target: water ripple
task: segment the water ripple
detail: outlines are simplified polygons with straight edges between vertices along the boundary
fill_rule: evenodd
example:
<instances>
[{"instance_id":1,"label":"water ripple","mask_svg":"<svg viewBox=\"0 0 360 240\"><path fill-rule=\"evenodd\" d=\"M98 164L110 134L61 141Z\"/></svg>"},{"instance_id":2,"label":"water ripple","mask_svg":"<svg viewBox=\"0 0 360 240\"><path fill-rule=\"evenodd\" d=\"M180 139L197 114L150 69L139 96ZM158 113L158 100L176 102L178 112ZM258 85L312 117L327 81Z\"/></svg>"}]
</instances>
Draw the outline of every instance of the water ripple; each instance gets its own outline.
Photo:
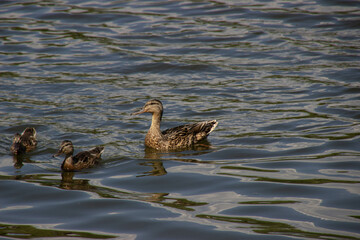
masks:
<instances>
[{"instance_id":1,"label":"water ripple","mask_svg":"<svg viewBox=\"0 0 360 240\"><path fill-rule=\"evenodd\" d=\"M359 134L360 86L358 82L360 53L359 28L360 4L355 1L249 1L245 3L230 1L78 1L19 1L0 2L0 183L1 193L0 236L7 238L50 238L191 239L359 239ZM150 98L161 98L165 108L162 129L190 122L217 119L220 124L203 145L181 152L162 153L145 151L142 141L150 124L150 115L130 117L130 113L141 107ZM77 151L99 145L105 146L102 162L98 167L75 173L60 172L61 158L51 158L63 139L72 139ZM40 144L34 151L18 157L10 156L9 149L14 133L23 131L26 126L36 127Z\"/></svg>"}]
</instances>

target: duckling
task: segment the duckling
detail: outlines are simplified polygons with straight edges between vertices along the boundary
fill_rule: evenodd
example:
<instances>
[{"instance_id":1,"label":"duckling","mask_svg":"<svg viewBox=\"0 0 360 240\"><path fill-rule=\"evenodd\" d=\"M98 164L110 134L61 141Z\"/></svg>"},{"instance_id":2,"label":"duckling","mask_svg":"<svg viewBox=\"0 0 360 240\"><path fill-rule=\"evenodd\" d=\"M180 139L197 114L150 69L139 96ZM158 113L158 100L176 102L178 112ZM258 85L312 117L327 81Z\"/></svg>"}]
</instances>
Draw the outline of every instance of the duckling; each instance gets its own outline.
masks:
<instances>
[{"instance_id":1,"label":"duckling","mask_svg":"<svg viewBox=\"0 0 360 240\"><path fill-rule=\"evenodd\" d=\"M95 147L87 151L84 151L80 152L74 156L73 157L74 148L72 142L68 140L64 140L61 144L58 153L54 155L54 157L58 156L61 154L65 154L65 158L61 166L62 169L66 171L74 171L92 167L99 162L98 161L98 160L101 156L104 150L104 147Z\"/></svg>"},{"instance_id":2,"label":"duckling","mask_svg":"<svg viewBox=\"0 0 360 240\"><path fill-rule=\"evenodd\" d=\"M29 127L23 131L21 135L17 132L14 136L12 145L10 149L13 154L16 155L31 151L35 148L37 144L36 135L37 134L35 128Z\"/></svg>"},{"instance_id":3,"label":"duckling","mask_svg":"<svg viewBox=\"0 0 360 240\"><path fill-rule=\"evenodd\" d=\"M183 125L165 130L161 132L160 128L160 124L162 119L163 111L163 107L162 102L156 99L152 99L147 102L139 112L132 113L132 115L136 115L144 113L152 113L152 122L150 128L147 133L145 139L145 146L158 150L170 150L183 149L188 148L201 141L207 138L208 135L215 129L218 124L217 120L206 121L190 124Z\"/></svg>"}]
</instances>

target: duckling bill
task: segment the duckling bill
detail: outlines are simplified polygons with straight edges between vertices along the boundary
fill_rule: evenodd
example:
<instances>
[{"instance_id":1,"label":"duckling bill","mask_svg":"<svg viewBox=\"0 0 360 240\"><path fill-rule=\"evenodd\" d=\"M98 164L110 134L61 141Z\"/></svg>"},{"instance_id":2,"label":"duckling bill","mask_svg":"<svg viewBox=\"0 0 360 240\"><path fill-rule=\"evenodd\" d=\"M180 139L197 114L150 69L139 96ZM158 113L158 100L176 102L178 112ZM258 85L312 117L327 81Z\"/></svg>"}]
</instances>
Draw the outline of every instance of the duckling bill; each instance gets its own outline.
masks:
<instances>
[{"instance_id":1,"label":"duckling bill","mask_svg":"<svg viewBox=\"0 0 360 240\"><path fill-rule=\"evenodd\" d=\"M17 132L14 136L12 145L10 149L11 151L14 155L17 155L34 150L37 144L36 133L37 135L35 128L29 127L23 131L21 135Z\"/></svg>"},{"instance_id":2,"label":"duckling bill","mask_svg":"<svg viewBox=\"0 0 360 240\"><path fill-rule=\"evenodd\" d=\"M104 147L95 147L87 151L84 151L80 152L74 156L73 157L74 149L72 142L68 140L64 140L61 144L58 153L53 156L55 157L61 155L61 154L65 154L65 158L61 166L62 169L66 171L75 171L83 169L92 167L97 164L99 159L100 159L101 155L104 151Z\"/></svg>"},{"instance_id":3,"label":"duckling bill","mask_svg":"<svg viewBox=\"0 0 360 240\"><path fill-rule=\"evenodd\" d=\"M132 113L132 115L136 115L144 113L152 113L152 120L150 128L147 133L145 137L145 145L148 147L153 148L157 150L172 150L188 148L197 143L207 138L208 135L215 129L218 124L217 120L205 121L201 122L192 124L187 124L161 131L160 128L163 112L163 107L162 102L156 99L152 99L147 102L139 112Z\"/></svg>"}]
</instances>

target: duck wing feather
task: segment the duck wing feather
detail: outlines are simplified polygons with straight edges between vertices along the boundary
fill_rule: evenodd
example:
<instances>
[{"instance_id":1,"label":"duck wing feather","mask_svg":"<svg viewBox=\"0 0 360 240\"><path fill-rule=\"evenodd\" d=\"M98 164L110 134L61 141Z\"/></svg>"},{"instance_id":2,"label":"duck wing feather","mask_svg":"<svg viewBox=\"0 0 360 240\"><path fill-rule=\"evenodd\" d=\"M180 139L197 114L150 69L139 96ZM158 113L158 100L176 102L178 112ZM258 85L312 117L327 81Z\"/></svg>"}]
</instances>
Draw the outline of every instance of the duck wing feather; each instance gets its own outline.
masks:
<instances>
[{"instance_id":1,"label":"duck wing feather","mask_svg":"<svg viewBox=\"0 0 360 240\"><path fill-rule=\"evenodd\" d=\"M215 119L210 121L205 121L197 123L192 124L188 124L179 126L165 130L162 133L169 141L178 139L187 138L193 143L195 143L204 139L215 129L218 123Z\"/></svg>"}]
</instances>

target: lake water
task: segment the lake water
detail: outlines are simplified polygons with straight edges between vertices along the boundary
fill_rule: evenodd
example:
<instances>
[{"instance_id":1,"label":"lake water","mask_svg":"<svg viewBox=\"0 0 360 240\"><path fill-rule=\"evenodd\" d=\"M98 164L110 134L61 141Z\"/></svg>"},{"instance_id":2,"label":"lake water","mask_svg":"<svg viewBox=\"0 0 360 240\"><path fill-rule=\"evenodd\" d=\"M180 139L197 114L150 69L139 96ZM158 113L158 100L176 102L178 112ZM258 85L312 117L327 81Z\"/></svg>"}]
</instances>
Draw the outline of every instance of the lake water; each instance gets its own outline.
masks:
<instances>
[{"instance_id":1,"label":"lake water","mask_svg":"<svg viewBox=\"0 0 360 240\"><path fill-rule=\"evenodd\" d=\"M97 238L122 239L277 239L360 239L360 1L268 1L260 0L238 1L227 0L211 1L124 1L57 0L13 1L0 2L0 238L87 239ZM164 103L163 129L187 123L216 119L219 124L204 146L186 151L165 153L145 151L143 141L151 120L150 115L129 116L151 98L158 98ZM105 147L101 165L75 173L61 171L62 157L51 158L65 138L74 142L76 152L100 145ZM14 133L21 132L28 126L36 127L39 143L36 150L15 160L9 150Z\"/></svg>"}]
</instances>

